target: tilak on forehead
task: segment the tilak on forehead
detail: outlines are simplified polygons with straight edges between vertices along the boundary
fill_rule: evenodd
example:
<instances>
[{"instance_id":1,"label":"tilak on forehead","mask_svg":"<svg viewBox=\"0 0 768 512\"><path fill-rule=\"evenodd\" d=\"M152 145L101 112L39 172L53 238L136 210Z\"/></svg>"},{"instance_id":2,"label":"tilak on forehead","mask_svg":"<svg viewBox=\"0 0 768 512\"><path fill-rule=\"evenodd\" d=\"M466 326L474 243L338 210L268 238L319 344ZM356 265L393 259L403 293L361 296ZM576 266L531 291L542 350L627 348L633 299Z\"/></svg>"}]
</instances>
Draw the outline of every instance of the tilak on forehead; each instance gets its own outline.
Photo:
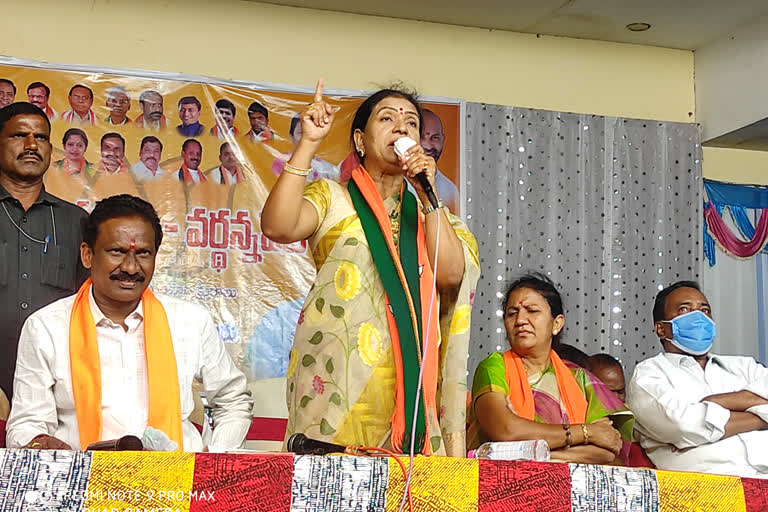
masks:
<instances>
[{"instance_id":1,"label":"tilak on forehead","mask_svg":"<svg viewBox=\"0 0 768 512\"><path fill-rule=\"evenodd\" d=\"M135 238L132 238L130 242L130 250L135 250Z\"/></svg>"}]
</instances>

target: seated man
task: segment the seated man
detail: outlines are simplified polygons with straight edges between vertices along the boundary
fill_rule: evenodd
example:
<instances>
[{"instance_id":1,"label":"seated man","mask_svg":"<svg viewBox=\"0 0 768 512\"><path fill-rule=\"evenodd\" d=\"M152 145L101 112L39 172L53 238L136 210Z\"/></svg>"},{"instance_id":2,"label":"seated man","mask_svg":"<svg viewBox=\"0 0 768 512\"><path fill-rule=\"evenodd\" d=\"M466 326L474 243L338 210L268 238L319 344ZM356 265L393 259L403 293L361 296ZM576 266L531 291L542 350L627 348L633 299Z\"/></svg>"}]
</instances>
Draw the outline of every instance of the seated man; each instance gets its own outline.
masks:
<instances>
[{"instance_id":1,"label":"seated man","mask_svg":"<svg viewBox=\"0 0 768 512\"><path fill-rule=\"evenodd\" d=\"M614 392L622 402L626 402L625 389L625 377L621 363L612 356L604 353L599 353L588 357L585 364L585 368L603 382L607 388Z\"/></svg>"},{"instance_id":2,"label":"seated man","mask_svg":"<svg viewBox=\"0 0 768 512\"><path fill-rule=\"evenodd\" d=\"M768 370L750 357L720 356L708 353L715 335L715 327L708 302L694 281L680 281L658 292L653 309L654 328L665 351L637 364L628 388L628 404L636 418L636 431L648 456L659 469L704 472L750 477L768 476L768 452L763 448L768 440L768 422Z\"/></svg>"},{"instance_id":3,"label":"seated man","mask_svg":"<svg viewBox=\"0 0 768 512\"><path fill-rule=\"evenodd\" d=\"M126 194L100 200L84 225L80 259L92 273L77 294L55 302L31 315L22 328L14 384L15 397L8 424L8 446L47 449L83 449L92 443L131 434L141 437L148 425L163 432L184 451L200 451L204 448L200 434L188 419L194 408L192 382L199 378L213 411L214 428L210 445L229 450L240 446L250 426L252 401L246 389L246 377L234 366L205 307L153 293L149 288L163 231L154 208L144 200Z\"/></svg>"}]
</instances>

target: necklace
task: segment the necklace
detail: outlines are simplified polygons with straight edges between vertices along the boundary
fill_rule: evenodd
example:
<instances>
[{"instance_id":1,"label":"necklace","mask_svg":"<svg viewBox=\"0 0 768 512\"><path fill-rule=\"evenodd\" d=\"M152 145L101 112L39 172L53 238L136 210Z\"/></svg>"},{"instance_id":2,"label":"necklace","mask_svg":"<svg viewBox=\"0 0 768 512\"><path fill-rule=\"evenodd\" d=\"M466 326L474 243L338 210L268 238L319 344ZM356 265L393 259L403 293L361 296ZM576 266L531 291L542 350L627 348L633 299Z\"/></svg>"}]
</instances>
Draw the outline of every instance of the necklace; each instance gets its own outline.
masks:
<instances>
[{"instance_id":1,"label":"necklace","mask_svg":"<svg viewBox=\"0 0 768 512\"><path fill-rule=\"evenodd\" d=\"M399 193L398 195L395 196L396 203L396 207L391 211L389 215L393 239L393 243L395 247L399 249L399 241L401 222L401 217L402 201Z\"/></svg>"},{"instance_id":2,"label":"necklace","mask_svg":"<svg viewBox=\"0 0 768 512\"><path fill-rule=\"evenodd\" d=\"M39 240L33 237L23 230L14 220L11 216L4 202L2 202L3 208L8 218L14 227L23 235L30 240L36 243L43 245L43 253L47 252L48 245L50 241L50 237L48 234L43 240ZM54 245L57 245L56 229L55 224L55 218L53 213L53 209L52 205L49 205L53 229Z\"/></svg>"}]
</instances>

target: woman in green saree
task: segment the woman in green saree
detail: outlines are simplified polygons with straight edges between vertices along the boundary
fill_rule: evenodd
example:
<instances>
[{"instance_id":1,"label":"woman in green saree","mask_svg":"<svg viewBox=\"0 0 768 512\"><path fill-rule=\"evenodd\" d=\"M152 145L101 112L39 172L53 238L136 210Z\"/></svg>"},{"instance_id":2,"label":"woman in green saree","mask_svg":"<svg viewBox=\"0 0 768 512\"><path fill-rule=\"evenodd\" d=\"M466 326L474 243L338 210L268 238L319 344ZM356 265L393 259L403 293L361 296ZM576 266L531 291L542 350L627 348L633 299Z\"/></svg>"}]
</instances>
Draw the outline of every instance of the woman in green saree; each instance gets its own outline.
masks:
<instances>
[{"instance_id":1,"label":"woman in green saree","mask_svg":"<svg viewBox=\"0 0 768 512\"><path fill-rule=\"evenodd\" d=\"M469 447L474 448L486 441L509 441L543 439L549 444L552 459L571 462L603 464L626 461L634 423L633 415L605 385L584 369L568 361L561 360L553 348L558 342L565 323L561 296L547 276L535 273L523 276L510 285L504 299L504 322L511 349L503 354L494 353L482 361L475 372L472 397L473 415L469 431Z\"/></svg>"},{"instance_id":2,"label":"woman in green saree","mask_svg":"<svg viewBox=\"0 0 768 512\"><path fill-rule=\"evenodd\" d=\"M352 179L341 183L324 179L305 184L311 162L332 125L337 109L324 100L320 81L313 100L300 115L302 136L270 193L262 213L262 231L270 238L284 244L307 238L318 272L300 315L288 369L287 398L289 414L286 438L297 432L343 445L381 446L408 454L412 440L416 452L462 456L465 450L466 374L471 299L479 273L476 241L463 223L441 207L433 209L415 175L424 173L434 189L435 161L417 144L400 157L394 152L394 142L403 136L419 141L422 117L420 105L410 93L386 88L365 99L355 114L350 136L361 165L352 172ZM420 365L424 364L423 391L416 401Z\"/></svg>"}]
</instances>

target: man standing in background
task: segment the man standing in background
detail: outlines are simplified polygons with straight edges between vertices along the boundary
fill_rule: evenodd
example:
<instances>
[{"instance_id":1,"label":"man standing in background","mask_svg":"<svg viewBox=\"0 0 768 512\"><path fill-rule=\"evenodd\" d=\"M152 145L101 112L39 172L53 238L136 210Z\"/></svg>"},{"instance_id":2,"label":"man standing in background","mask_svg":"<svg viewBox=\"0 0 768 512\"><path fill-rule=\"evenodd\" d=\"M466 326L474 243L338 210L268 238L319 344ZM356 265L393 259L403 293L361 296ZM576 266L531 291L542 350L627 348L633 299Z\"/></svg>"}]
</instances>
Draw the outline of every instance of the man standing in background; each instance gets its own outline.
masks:
<instances>
[{"instance_id":1,"label":"man standing in background","mask_svg":"<svg viewBox=\"0 0 768 512\"><path fill-rule=\"evenodd\" d=\"M87 213L80 208L48 193L43 186L43 176L50 164L51 147L50 136L50 121L44 112L32 104L19 102L0 109L0 262L0 278L6 285L0 287L0 324L3 330L0 336L0 386L11 401L19 337L23 323L30 314L56 300L73 294L86 279L88 272L80 263L79 248L81 241L80 225Z\"/></svg>"}]
</instances>

